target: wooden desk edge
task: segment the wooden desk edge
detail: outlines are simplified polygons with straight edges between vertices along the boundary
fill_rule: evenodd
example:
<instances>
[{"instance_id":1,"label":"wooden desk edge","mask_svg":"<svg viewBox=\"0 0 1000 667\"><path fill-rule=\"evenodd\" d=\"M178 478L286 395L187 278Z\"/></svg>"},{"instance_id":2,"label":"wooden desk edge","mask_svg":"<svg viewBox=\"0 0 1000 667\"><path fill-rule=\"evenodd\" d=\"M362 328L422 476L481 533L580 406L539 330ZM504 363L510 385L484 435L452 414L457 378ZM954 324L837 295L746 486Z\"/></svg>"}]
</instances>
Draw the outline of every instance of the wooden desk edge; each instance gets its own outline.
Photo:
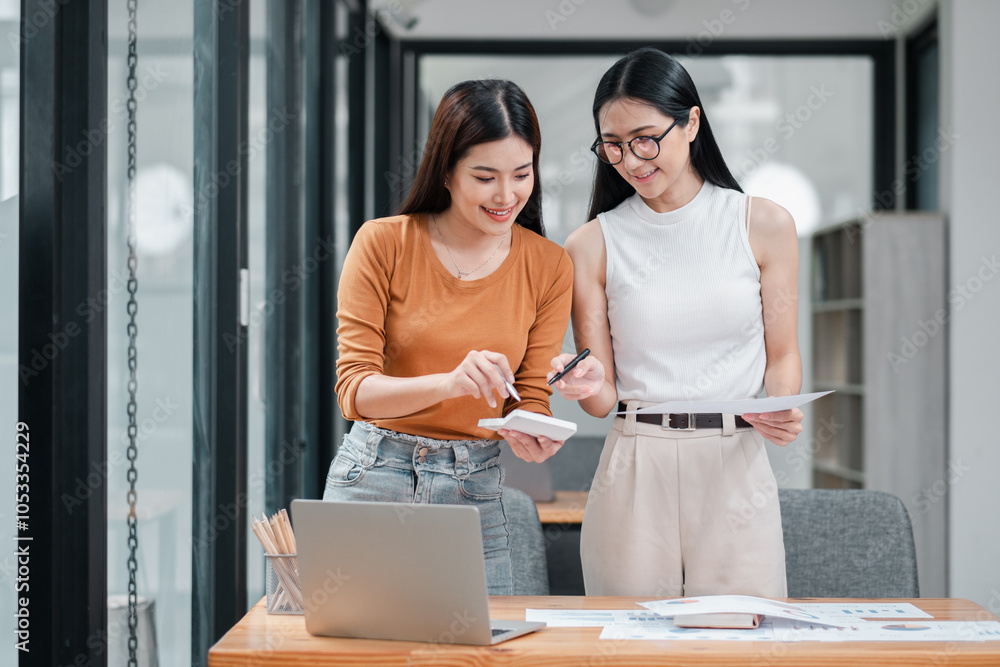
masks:
<instances>
[{"instance_id":1,"label":"wooden desk edge","mask_svg":"<svg viewBox=\"0 0 1000 667\"><path fill-rule=\"evenodd\" d=\"M588 497L588 491L555 491L556 498L552 502L536 502L536 507L542 524L581 524Z\"/></svg>"},{"instance_id":2,"label":"wooden desk edge","mask_svg":"<svg viewBox=\"0 0 1000 667\"><path fill-rule=\"evenodd\" d=\"M577 664L585 658L609 665L662 664L698 664L745 665L757 658L773 665L866 664L876 661L885 666L949 664L982 667L999 664L1000 642L948 642L928 644L923 642L713 642L692 646L677 642L624 640L605 642L597 638L599 628L548 628L494 647L485 647L314 637L306 633L301 616L266 616L263 599L208 652L209 667L226 667L253 664L270 665L309 664L338 665L389 664L464 665L511 664L513 658L525 664L555 666ZM639 597L599 597L543 596L535 597L495 597L490 600L491 617L523 620L526 608L585 609L635 609ZM907 600L790 598L789 602L820 601L858 604L885 602L910 602L941 620L998 620L996 616L972 601L959 598L920 598ZM602 646L613 647L616 651L605 656Z\"/></svg>"}]
</instances>

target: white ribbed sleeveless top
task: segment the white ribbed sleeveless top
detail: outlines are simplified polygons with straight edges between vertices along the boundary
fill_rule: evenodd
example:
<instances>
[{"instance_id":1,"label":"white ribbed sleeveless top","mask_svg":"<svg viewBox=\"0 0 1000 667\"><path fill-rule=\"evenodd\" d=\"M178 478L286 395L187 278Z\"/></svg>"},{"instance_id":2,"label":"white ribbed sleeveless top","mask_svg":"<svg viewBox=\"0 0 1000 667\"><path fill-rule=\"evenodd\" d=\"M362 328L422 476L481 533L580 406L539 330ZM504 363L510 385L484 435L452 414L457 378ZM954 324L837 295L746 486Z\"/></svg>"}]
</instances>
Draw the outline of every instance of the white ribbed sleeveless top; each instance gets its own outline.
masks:
<instances>
[{"instance_id":1,"label":"white ribbed sleeveless top","mask_svg":"<svg viewBox=\"0 0 1000 667\"><path fill-rule=\"evenodd\" d=\"M760 289L760 272L749 243L746 221L747 195L705 182L696 196L681 208L661 214L650 209L637 194L598 217L607 250L606 290L619 400L638 399L649 402L708 399L725 400L751 398L761 392L766 361Z\"/></svg>"}]
</instances>

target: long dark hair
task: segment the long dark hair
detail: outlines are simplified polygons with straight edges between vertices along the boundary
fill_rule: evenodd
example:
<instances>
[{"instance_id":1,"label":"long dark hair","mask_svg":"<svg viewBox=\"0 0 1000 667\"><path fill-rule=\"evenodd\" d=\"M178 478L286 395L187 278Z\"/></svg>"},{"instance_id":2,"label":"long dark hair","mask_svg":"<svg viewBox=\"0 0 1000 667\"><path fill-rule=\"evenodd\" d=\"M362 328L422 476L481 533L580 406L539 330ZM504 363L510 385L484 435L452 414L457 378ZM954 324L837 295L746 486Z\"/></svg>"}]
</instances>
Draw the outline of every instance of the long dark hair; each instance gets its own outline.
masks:
<instances>
[{"instance_id":1,"label":"long dark hair","mask_svg":"<svg viewBox=\"0 0 1000 667\"><path fill-rule=\"evenodd\" d=\"M696 88L689 74L675 58L655 48L645 47L632 52L617 61L602 77L596 91L592 109L597 133L600 137L599 113L607 104L624 99L632 99L649 105L675 120L680 119L679 126L687 125L691 108L697 105L701 110L699 131L690 146L692 164L702 178L720 187L743 191L725 163L713 134ZM613 166L598 161L588 220L593 219L599 214L611 210L634 193L635 189L619 175Z\"/></svg>"},{"instance_id":2,"label":"long dark hair","mask_svg":"<svg viewBox=\"0 0 1000 667\"><path fill-rule=\"evenodd\" d=\"M541 203L542 192L539 174L539 160L541 137L538 121L533 107L522 89L510 81L491 79L460 82L446 92L435 113L423 155L412 186L398 214L440 213L451 205L450 193L444 185L447 175L474 145L505 139L513 134L532 146L534 183L532 193L515 222L544 237Z\"/></svg>"}]
</instances>

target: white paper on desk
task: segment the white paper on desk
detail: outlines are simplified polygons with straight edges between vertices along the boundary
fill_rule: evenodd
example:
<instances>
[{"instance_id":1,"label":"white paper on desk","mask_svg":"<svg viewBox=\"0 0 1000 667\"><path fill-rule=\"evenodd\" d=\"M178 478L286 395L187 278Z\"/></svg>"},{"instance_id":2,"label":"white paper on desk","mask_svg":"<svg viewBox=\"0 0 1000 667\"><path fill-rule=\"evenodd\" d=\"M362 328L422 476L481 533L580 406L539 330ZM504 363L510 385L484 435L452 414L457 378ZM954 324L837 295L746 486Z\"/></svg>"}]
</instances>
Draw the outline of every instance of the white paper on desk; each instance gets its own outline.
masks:
<instances>
[{"instance_id":1,"label":"white paper on desk","mask_svg":"<svg viewBox=\"0 0 1000 667\"><path fill-rule=\"evenodd\" d=\"M785 619L773 619L772 624L773 638L778 641L941 641L945 642L968 641L978 642L1000 640L1000 621L907 621L854 623L846 627L832 627Z\"/></svg>"},{"instance_id":2,"label":"white paper on desk","mask_svg":"<svg viewBox=\"0 0 1000 667\"><path fill-rule=\"evenodd\" d=\"M715 413L739 415L753 413L775 412L795 408L834 392L830 391L755 399L727 400L688 400L670 401L651 406L640 408L634 411L638 414L649 413ZM618 412L619 416L627 412Z\"/></svg>"},{"instance_id":3,"label":"white paper on desk","mask_svg":"<svg viewBox=\"0 0 1000 667\"><path fill-rule=\"evenodd\" d=\"M590 610L568 609L525 609L525 620L533 622L541 621L546 623L548 627L627 627L656 626L675 627L670 619L651 611L641 610Z\"/></svg>"},{"instance_id":4,"label":"white paper on desk","mask_svg":"<svg viewBox=\"0 0 1000 667\"><path fill-rule=\"evenodd\" d=\"M930 619L934 617L911 603L895 602L867 602L847 603L843 602L811 603L800 602L795 605L807 611L816 611L848 619Z\"/></svg>"},{"instance_id":5,"label":"white paper on desk","mask_svg":"<svg viewBox=\"0 0 1000 667\"><path fill-rule=\"evenodd\" d=\"M843 626L857 623L863 624L868 622L856 618L852 619L839 618L834 615L820 611L807 611L799 606L759 597L736 595L718 595L681 598L638 603L639 605L662 615L672 617L680 614L723 613L741 613L760 614L768 618L787 618L803 622L818 623L837 626Z\"/></svg>"},{"instance_id":6,"label":"white paper on desk","mask_svg":"<svg viewBox=\"0 0 1000 667\"><path fill-rule=\"evenodd\" d=\"M675 626L672 622L667 624L638 626L639 627L613 626L605 627L599 637L600 639L623 640L679 640L712 641L767 641L775 639L773 633L770 622L764 620L758 628L748 629L684 628Z\"/></svg>"}]
</instances>

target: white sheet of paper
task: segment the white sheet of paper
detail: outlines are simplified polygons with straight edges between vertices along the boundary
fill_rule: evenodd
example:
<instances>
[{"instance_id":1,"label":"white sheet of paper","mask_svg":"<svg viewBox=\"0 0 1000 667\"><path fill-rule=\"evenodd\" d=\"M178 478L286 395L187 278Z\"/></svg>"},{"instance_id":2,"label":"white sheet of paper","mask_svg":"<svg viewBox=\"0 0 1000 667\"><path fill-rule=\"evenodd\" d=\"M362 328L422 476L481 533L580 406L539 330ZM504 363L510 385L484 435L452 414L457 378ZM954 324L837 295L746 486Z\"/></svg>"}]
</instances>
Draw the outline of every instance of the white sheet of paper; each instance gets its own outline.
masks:
<instances>
[{"instance_id":1,"label":"white sheet of paper","mask_svg":"<svg viewBox=\"0 0 1000 667\"><path fill-rule=\"evenodd\" d=\"M778 641L939 641L943 642L1000 640L1000 622L992 621L919 621L873 622L855 623L847 627L834 627L801 622L788 619L773 619L772 624L773 638Z\"/></svg>"},{"instance_id":2,"label":"white sheet of paper","mask_svg":"<svg viewBox=\"0 0 1000 667\"><path fill-rule=\"evenodd\" d=\"M907 619L922 618L929 619L934 617L911 603L874 603L866 602L853 605L848 603L836 602L829 603L797 603L797 606L807 611L815 611L848 619Z\"/></svg>"},{"instance_id":3,"label":"white sheet of paper","mask_svg":"<svg viewBox=\"0 0 1000 667\"><path fill-rule=\"evenodd\" d=\"M739 415L750 413L774 412L791 409L805 404L833 392L826 391L812 393L754 399L730 400L686 400L670 401L638 409L636 414L649 413L715 413ZM616 412L621 415L626 412Z\"/></svg>"},{"instance_id":4,"label":"white sheet of paper","mask_svg":"<svg viewBox=\"0 0 1000 667\"><path fill-rule=\"evenodd\" d=\"M712 641L767 641L775 639L770 623L764 620L758 628L750 629L736 629L680 628L671 623L664 625L645 625L632 627L622 626L609 626L604 628L599 637L600 639L623 640L679 640Z\"/></svg>"},{"instance_id":5,"label":"white sheet of paper","mask_svg":"<svg viewBox=\"0 0 1000 667\"><path fill-rule=\"evenodd\" d=\"M830 625L841 626L868 622L857 618L845 619L819 611L807 611L799 606L759 597L736 595L718 595L681 598L638 603L643 607L662 615L671 617L676 614L722 613L748 613L761 614L768 618L788 618L802 622L818 623Z\"/></svg>"},{"instance_id":6,"label":"white sheet of paper","mask_svg":"<svg viewBox=\"0 0 1000 667\"><path fill-rule=\"evenodd\" d=\"M1000 623L993 621L898 621L893 623L879 622L856 622L844 627L807 623L783 618L765 619L758 628L736 630L689 628L681 628L668 624L626 626L622 625L606 626L600 634L600 639L624 640L774 641L788 642L809 641L932 641L941 642L970 641L975 642L1000 640Z\"/></svg>"},{"instance_id":7,"label":"white sheet of paper","mask_svg":"<svg viewBox=\"0 0 1000 667\"><path fill-rule=\"evenodd\" d=\"M670 619L651 611L639 610L587 610L565 609L526 609L525 620L533 622L541 621L546 623L548 627L629 627L652 626L675 627Z\"/></svg>"}]
</instances>

